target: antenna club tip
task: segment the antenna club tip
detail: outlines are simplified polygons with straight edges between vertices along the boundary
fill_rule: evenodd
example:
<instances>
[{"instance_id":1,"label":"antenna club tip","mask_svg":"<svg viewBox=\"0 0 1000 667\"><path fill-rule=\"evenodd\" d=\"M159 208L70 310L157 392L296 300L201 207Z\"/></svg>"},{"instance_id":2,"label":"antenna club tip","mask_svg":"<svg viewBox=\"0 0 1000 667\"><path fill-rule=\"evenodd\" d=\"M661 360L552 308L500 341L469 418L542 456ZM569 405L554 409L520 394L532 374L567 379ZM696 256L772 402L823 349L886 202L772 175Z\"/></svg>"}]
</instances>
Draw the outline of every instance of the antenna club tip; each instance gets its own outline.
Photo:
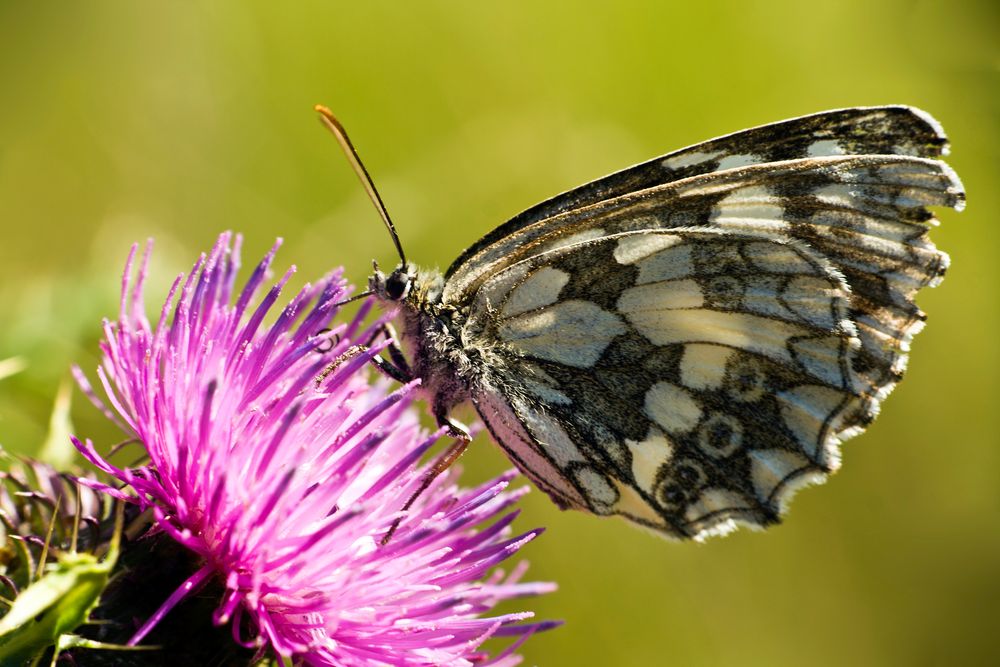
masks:
<instances>
[{"instance_id":1,"label":"antenna club tip","mask_svg":"<svg viewBox=\"0 0 1000 667\"><path fill-rule=\"evenodd\" d=\"M407 264L398 236L381 199L370 176L361 161L344 128L329 109L323 105L317 104L314 109L320 116L320 121L335 137L340 145L353 169L379 213L391 236L403 265Z\"/></svg>"}]
</instances>

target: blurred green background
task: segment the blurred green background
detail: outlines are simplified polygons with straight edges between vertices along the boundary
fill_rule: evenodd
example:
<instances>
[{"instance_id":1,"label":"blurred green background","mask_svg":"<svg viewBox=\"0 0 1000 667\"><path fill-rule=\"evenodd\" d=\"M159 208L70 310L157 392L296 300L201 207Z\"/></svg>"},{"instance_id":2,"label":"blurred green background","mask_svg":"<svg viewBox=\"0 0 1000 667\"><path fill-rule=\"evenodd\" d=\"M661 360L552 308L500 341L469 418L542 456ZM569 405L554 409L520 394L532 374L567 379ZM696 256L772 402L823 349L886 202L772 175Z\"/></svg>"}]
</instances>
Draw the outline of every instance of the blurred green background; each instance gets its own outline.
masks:
<instances>
[{"instance_id":1,"label":"blurred green background","mask_svg":"<svg viewBox=\"0 0 1000 667\"><path fill-rule=\"evenodd\" d=\"M157 243L149 304L227 227L247 235L246 261L254 260L279 234L287 239L278 264L296 263L304 280L343 263L353 281L364 281L372 257L391 265L393 250L355 178L310 109L317 101L331 106L347 126L400 229L408 254L421 263L445 267L464 247L512 214L554 193L669 150L741 128L833 107L907 102L933 112L951 136L955 166L970 192L967 213L943 212L933 239L953 256L953 268L943 286L920 297L931 323L916 341L908 375L870 431L845 446L845 467L825 487L808 489L796 499L785 524L766 533L742 533L703 545L669 543L617 521L559 512L539 493L530 494L520 526L547 525L549 532L526 550L534 578L559 580L560 592L529 604L543 617L565 618L567 627L531 640L524 648L527 665L964 665L991 662L1000 614L1000 432L998 393L1000 141L1000 6L995 2L771 2L767 3L381 2L44 3L1 1L0 9L0 358L22 355L28 368L0 383L0 443L27 452L42 439L53 395L71 362L93 369L100 318L115 312L120 267L131 242L153 236ZM76 431L106 444L118 436L78 395L73 409ZM473 480L507 467L502 455L484 439L464 457Z\"/></svg>"}]
</instances>

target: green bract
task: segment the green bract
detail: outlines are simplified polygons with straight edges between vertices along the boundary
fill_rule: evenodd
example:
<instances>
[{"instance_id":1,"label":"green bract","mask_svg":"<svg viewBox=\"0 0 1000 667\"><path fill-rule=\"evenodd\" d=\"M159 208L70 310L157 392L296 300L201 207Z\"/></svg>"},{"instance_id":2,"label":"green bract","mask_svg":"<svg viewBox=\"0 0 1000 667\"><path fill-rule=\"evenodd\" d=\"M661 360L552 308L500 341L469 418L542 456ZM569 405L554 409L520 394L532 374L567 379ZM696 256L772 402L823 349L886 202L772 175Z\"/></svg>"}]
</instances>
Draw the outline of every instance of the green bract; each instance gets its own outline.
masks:
<instances>
[{"instance_id":1,"label":"green bract","mask_svg":"<svg viewBox=\"0 0 1000 667\"><path fill-rule=\"evenodd\" d=\"M73 633L89 620L89 614L98 603L118 558L120 535L122 527L122 507L119 506L116 516L115 530L107 555L101 561L92 553L72 551L60 554L57 559L41 577L17 595L12 607L0 621L0 667L13 667L27 663L35 665L47 648L55 647L51 664L55 665L59 653L67 648L78 647L109 649L129 649L133 648L88 640Z\"/></svg>"}]
</instances>

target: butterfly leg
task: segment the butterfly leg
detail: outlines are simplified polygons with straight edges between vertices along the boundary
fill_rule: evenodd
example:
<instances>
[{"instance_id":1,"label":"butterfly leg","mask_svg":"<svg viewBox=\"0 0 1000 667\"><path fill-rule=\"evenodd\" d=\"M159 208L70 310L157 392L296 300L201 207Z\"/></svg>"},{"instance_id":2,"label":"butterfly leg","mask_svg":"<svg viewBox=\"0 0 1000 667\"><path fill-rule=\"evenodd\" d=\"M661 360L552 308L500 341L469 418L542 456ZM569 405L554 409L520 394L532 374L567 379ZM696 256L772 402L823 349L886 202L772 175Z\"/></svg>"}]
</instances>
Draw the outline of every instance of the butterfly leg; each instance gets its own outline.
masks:
<instances>
[{"instance_id":1,"label":"butterfly leg","mask_svg":"<svg viewBox=\"0 0 1000 667\"><path fill-rule=\"evenodd\" d=\"M368 344L371 345L379 334L390 342L386 349L389 355L391 361L394 366L408 375L412 378L413 374L410 368L409 363L399 343L399 338L395 329L389 322L383 322Z\"/></svg>"},{"instance_id":2,"label":"butterfly leg","mask_svg":"<svg viewBox=\"0 0 1000 667\"><path fill-rule=\"evenodd\" d=\"M443 414L437 414L436 418L439 426L444 427L448 429L448 435L458 440L463 440L467 442L471 441L472 437L467 426Z\"/></svg>"},{"instance_id":3,"label":"butterfly leg","mask_svg":"<svg viewBox=\"0 0 1000 667\"><path fill-rule=\"evenodd\" d=\"M343 363L343 361L369 349L381 337L385 338L390 344L385 348L389 355L389 361L379 356L373 357L371 360L378 370L388 377L402 384L408 383L415 378L403 351L398 342L398 337L394 328L388 323L382 323L369 337L363 344L354 346L332 363L337 364Z\"/></svg>"},{"instance_id":4,"label":"butterfly leg","mask_svg":"<svg viewBox=\"0 0 1000 667\"><path fill-rule=\"evenodd\" d=\"M436 478L454 464L466 450L472 438L463 425L445 417L450 433L455 439L448 449L439 456L425 473L418 488L411 495L403 506L401 511L408 511L413 504L429 487ZM389 542L401 523L403 517L398 517L392 524L381 541L381 545L385 546Z\"/></svg>"},{"instance_id":5,"label":"butterfly leg","mask_svg":"<svg viewBox=\"0 0 1000 667\"><path fill-rule=\"evenodd\" d=\"M401 368L394 363L375 354L370 361L379 371L391 379L402 384L406 384L414 379L412 372L407 365ZM316 382L317 387L337 368L345 362L371 349L368 345L353 345L324 368L317 377Z\"/></svg>"},{"instance_id":6,"label":"butterfly leg","mask_svg":"<svg viewBox=\"0 0 1000 667\"><path fill-rule=\"evenodd\" d=\"M332 362L320 375L317 381L317 385L342 363L368 350L381 336L390 342L386 349L389 355L388 361L379 356L371 360L378 370L388 377L402 384L412 381L415 377L401 347L398 343L398 335L390 323L382 323L369 337L363 344L352 346ZM317 347L315 351L322 354L330 351L340 340L340 336L336 334L327 338L326 343ZM325 328L317 332L317 336L329 333L330 328Z\"/></svg>"},{"instance_id":7,"label":"butterfly leg","mask_svg":"<svg viewBox=\"0 0 1000 667\"><path fill-rule=\"evenodd\" d=\"M415 378L408 367L399 367L393 362L388 361L379 356L373 356L371 361L379 371L391 379L401 384L405 384L410 382Z\"/></svg>"}]
</instances>

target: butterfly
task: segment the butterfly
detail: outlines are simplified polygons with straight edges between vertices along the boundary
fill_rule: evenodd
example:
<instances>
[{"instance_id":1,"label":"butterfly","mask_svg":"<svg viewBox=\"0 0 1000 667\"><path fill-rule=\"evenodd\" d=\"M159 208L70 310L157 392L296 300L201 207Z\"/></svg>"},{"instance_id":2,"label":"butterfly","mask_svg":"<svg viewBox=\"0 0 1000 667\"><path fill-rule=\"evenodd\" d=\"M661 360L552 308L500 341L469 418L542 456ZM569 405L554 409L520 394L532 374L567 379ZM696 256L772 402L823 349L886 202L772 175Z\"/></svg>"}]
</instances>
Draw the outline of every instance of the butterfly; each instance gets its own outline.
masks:
<instances>
[{"instance_id":1,"label":"butterfly","mask_svg":"<svg viewBox=\"0 0 1000 667\"><path fill-rule=\"evenodd\" d=\"M419 377L436 419L464 443L469 435L448 413L468 401L512 462L559 506L604 515L618 515L672 537L697 539L729 532L740 524L761 528L778 522L790 497L801 486L822 481L840 465L839 445L866 428L903 374L912 337L924 326L925 315L913 302L919 288L939 284L950 260L926 235L936 222L928 206L964 207L964 192L956 173L938 158L948 151L942 127L929 114L906 105L833 110L740 131L661 156L568 191L524 211L471 245L443 274L410 264L379 196L342 127L325 108L316 107L345 150L392 235L401 262L391 272L374 271L367 294L398 310L406 354L393 347L383 369L401 381Z\"/></svg>"}]
</instances>

